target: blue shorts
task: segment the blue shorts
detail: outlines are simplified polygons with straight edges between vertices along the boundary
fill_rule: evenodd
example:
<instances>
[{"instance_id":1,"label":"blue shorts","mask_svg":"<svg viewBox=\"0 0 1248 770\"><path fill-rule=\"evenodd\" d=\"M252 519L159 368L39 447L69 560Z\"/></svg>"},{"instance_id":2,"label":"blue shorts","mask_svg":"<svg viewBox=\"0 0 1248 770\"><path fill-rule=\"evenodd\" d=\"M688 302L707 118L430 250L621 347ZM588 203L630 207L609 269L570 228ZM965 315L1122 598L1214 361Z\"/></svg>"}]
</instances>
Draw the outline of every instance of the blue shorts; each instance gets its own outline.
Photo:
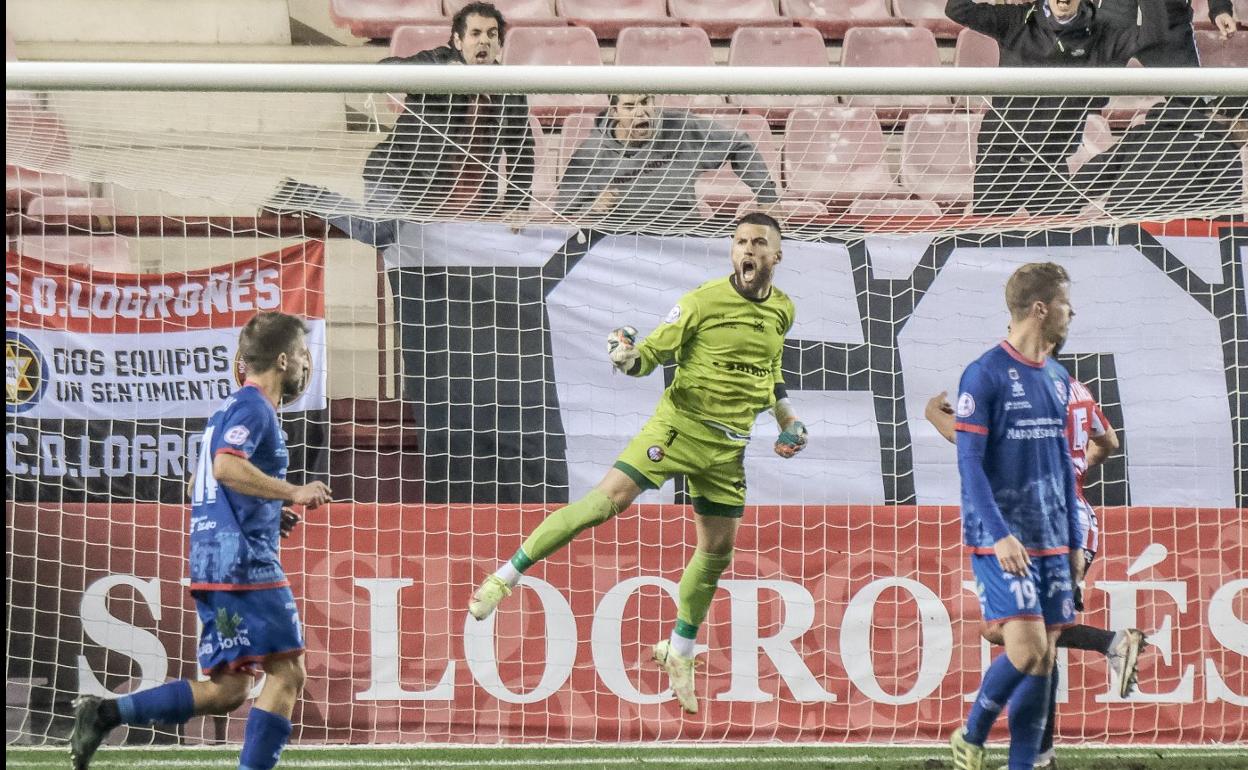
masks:
<instances>
[{"instance_id":1,"label":"blue shorts","mask_svg":"<svg viewBox=\"0 0 1248 770\"><path fill-rule=\"evenodd\" d=\"M202 628L198 650L199 665L205 674L214 674L224 670L256 674L266 660L298 656L304 648L301 626L294 598L289 586L251 591L192 591Z\"/></svg>"},{"instance_id":2,"label":"blue shorts","mask_svg":"<svg viewBox=\"0 0 1248 770\"><path fill-rule=\"evenodd\" d=\"M1048 628L1073 624L1075 614L1069 559L1066 554L1031 557L1028 577L1022 577L1005 573L995 555L974 554L971 558L983 620L987 622L1003 622L1015 619L1029 619L1042 620Z\"/></svg>"}]
</instances>

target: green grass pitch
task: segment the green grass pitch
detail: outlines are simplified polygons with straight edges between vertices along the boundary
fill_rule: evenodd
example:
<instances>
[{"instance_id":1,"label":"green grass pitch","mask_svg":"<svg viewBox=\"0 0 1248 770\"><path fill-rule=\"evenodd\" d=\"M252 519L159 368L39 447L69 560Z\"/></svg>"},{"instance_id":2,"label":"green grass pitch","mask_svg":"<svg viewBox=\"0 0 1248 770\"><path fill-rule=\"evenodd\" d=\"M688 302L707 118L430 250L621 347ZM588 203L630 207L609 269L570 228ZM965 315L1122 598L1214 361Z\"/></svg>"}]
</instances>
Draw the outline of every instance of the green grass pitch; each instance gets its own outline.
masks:
<instances>
[{"instance_id":1,"label":"green grass pitch","mask_svg":"<svg viewBox=\"0 0 1248 770\"><path fill-rule=\"evenodd\" d=\"M573 768L586 770L643 767L681 769L710 768L717 770L848 769L891 770L950 770L948 752L941 746L907 747L808 745L726 746L703 747L648 745L593 746L585 745L538 748L482 747L449 748L439 747L364 747L290 748L284 753L278 770L322 770L375 768L379 770L458 768ZM1202 747L1184 748L1146 747L1083 748L1059 747L1059 763L1062 770L1248 770L1248 744L1223 748ZM127 749L104 747L91 765L92 770L140 770L146 768L168 768L172 770L235 769L238 749ZM4 767L23 770L70 767L67 749L8 749ZM1004 751L990 749L988 767L995 770L1005 762Z\"/></svg>"}]
</instances>

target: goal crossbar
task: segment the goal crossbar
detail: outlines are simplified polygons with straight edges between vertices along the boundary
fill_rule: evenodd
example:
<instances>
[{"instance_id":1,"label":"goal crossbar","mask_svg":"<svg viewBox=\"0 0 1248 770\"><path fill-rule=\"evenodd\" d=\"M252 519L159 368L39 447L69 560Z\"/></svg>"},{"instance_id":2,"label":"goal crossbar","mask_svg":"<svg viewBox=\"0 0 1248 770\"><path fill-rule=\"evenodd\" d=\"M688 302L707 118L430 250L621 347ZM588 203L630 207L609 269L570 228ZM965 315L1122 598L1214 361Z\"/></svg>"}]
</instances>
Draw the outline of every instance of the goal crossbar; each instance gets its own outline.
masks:
<instances>
[{"instance_id":1,"label":"goal crossbar","mask_svg":"<svg viewBox=\"0 0 1248 770\"><path fill-rule=\"evenodd\" d=\"M1053 68L835 67L612 66L396 67L372 64L10 62L6 64L6 90L56 90L277 92L290 91L326 92L517 93L638 93L702 94L991 95L1120 96L1181 95L1232 96L1248 94L1248 68L1201 69L1197 68L1081 68L1077 78L1056 77Z\"/></svg>"}]
</instances>

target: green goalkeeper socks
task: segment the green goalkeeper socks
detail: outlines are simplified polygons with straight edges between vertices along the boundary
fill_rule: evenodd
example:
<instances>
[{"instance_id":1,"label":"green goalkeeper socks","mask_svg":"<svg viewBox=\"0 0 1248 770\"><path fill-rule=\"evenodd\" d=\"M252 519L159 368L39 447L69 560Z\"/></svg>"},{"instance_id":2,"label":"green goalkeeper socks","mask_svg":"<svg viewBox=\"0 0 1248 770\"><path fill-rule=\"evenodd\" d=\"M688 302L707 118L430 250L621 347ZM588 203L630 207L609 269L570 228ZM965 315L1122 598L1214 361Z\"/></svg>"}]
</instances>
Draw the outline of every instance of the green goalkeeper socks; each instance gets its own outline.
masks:
<instances>
[{"instance_id":1,"label":"green goalkeeper socks","mask_svg":"<svg viewBox=\"0 0 1248 770\"><path fill-rule=\"evenodd\" d=\"M619 512L614 503L604 492L594 489L580 499L556 511L545 518L523 543L520 550L512 557L511 564L521 573L534 563L547 557L562 548L584 529L606 522Z\"/></svg>"},{"instance_id":2,"label":"green goalkeeper socks","mask_svg":"<svg viewBox=\"0 0 1248 770\"><path fill-rule=\"evenodd\" d=\"M709 609L720 577L732 560L732 552L725 554L712 554L696 549L682 575L679 586L679 603L677 617L676 633L690 639L694 638Z\"/></svg>"}]
</instances>

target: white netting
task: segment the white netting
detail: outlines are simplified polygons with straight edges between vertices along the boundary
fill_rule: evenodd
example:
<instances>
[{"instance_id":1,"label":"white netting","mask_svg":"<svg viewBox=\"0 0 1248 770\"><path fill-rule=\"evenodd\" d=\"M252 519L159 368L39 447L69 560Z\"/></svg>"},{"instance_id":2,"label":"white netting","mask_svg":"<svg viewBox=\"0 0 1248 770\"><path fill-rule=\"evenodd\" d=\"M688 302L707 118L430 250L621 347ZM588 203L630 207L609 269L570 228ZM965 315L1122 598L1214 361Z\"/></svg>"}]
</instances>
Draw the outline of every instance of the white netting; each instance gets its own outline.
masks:
<instances>
[{"instance_id":1,"label":"white netting","mask_svg":"<svg viewBox=\"0 0 1248 770\"><path fill-rule=\"evenodd\" d=\"M1054 259L1071 271L1076 318L1062 361L1093 390L1125 446L1089 479L1088 496L1102 511L1102 552L1090 581L1088 623L1159 631L1133 703L1116 701L1102 659L1074 652L1058 730L1063 740L1154 742L1245 741L1246 522L1244 225L1200 220L1144 227L1135 220L1243 213L1242 139L1203 103L1136 120L1079 107L1064 133L1036 103L996 112L979 97L920 107L772 101L758 111L679 112L659 101L682 148L695 130L703 145L686 158L661 143L621 155L637 172L609 180L615 204L604 218L560 207L559 192L600 200L595 174L567 174L603 119L584 111L532 120L536 161L532 185L494 162L495 147L422 118L443 151L421 159L453 165L426 187L402 186L384 209L366 187L367 160L399 113L379 96L370 105L338 95L59 92L10 100L7 161L20 182L8 214L8 741L42 743L65 737L69 699L80 692L118 693L195 673L195 612L186 591L184 484L209 398L191 383L229 378L234 327L191 312L214 304L244 314L278 298L320 323L324 387L284 415L294 468L327 478L342 502L310 516L283 549L308 637L309 690L294 715L298 741L831 740L898 742L938 740L960 719L979 678L978 614L959 542L954 452L923 419L924 405L1005 330L1001 285L1020 262ZM673 483L539 567L492 624L464 621L468 593L548 510L587 491L651 412L666 379L613 377L601 351L604 332L627 322L649 333L682 293L727 270L726 226L771 183L790 237L776 282L794 298L799 316L783 358L791 398L813 433L808 451L786 463L768 452L775 427L765 415L747 455L750 506L733 565L701 635L708 649L700 718L680 721L646 650L670 629L673 589L694 542L686 487ZM246 712L181 727L118 731L115 740L201 742L239 738ZM1005 211L975 212L975 149L989 141L1014 153L990 180ZM724 166L713 130L744 139L739 170ZM510 189L528 217L503 221ZM676 166L689 177L644 187ZM263 205L304 216L255 215Z\"/></svg>"},{"instance_id":2,"label":"white netting","mask_svg":"<svg viewBox=\"0 0 1248 770\"><path fill-rule=\"evenodd\" d=\"M806 239L875 231L956 232L1077 226L1230 214L1244 211L1245 100L1178 97L1125 104L1102 97L843 97L741 97L713 108L688 111L688 97L630 95L609 111L605 95L542 97L447 95L344 97L340 94L53 92L44 98L26 97L8 102L6 152L10 166L206 200L233 213L250 213L263 206L392 222L492 218L519 211L527 221L659 234L719 232L738 210L766 207L790 223L793 236Z\"/></svg>"}]
</instances>

